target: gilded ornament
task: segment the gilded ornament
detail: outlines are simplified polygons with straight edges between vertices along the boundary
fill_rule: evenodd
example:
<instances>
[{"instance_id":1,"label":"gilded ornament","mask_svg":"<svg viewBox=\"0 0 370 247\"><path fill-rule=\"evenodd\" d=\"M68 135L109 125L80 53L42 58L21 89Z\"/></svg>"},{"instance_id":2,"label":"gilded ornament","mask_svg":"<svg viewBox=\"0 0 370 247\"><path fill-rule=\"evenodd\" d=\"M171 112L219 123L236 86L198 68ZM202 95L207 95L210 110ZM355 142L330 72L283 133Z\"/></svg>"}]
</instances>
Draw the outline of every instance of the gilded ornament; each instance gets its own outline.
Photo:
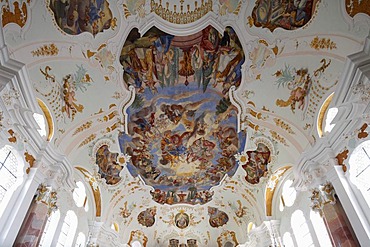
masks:
<instances>
[{"instance_id":1,"label":"gilded ornament","mask_svg":"<svg viewBox=\"0 0 370 247\"><path fill-rule=\"evenodd\" d=\"M9 142L14 143L18 140L17 139L15 135L15 132L11 129L9 129L8 132L10 135L10 137L8 139Z\"/></svg>"},{"instance_id":2,"label":"gilded ornament","mask_svg":"<svg viewBox=\"0 0 370 247\"><path fill-rule=\"evenodd\" d=\"M91 135L83 140L78 147L80 148L81 147L87 144L92 141L96 138L96 134L91 134Z\"/></svg>"},{"instance_id":3,"label":"gilded ornament","mask_svg":"<svg viewBox=\"0 0 370 247\"><path fill-rule=\"evenodd\" d=\"M127 200L124 204L124 205L125 206L120 208L120 213L118 214L124 218L128 218L131 214L132 213L128 210L127 205Z\"/></svg>"},{"instance_id":4,"label":"gilded ornament","mask_svg":"<svg viewBox=\"0 0 370 247\"><path fill-rule=\"evenodd\" d=\"M285 130L289 133L291 134L295 134L295 133L289 125L282 120L277 118L274 118L274 121L276 125L277 126Z\"/></svg>"},{"instance_id":5,"label":"gilded ornament","mask_svg":"<svg viewBox=\"0 0 370 247\"><path fill-rule=\"evenodd\" d=\"M338 162L338 165L342 166L343 171L346 172L347 170L347 168L344 162L348 157L349 151L350 150L346 149L344 150L340 153L337 154L336 158Z\"/></svg>"},{"instance_id":6,"label":"gilded ornament","mask_svg":"<svg viewBox=\"0 0 370 247\"><path fill-rule=\"evenodd\" d=\"M56 211L58 209L57 202L57 192L53 190L52 189L52 188L47 186L44 184L40 184L37 190L36 199L36 203L42 203L46 205L48 209L48 213L47 211L48 216L50 216L52 212Z\"/></svg>"},{"instance_id":7,"label":"gilded ornament","mask_svg":"<svg viewBox=\"0 0 370 247\"><path fill-rule=\"evenodd\" d=\"M316 50L320 50L324 49L329 50L337 49L336 43L330 40L332 39L328 38L320 38L317 36L311 41L310 46L310 47Z\"/></svg>"},{"instance_id":8,"label":"gilded ornament","mask_svg":"<svg viewBox=\"0 0 370 247\"><path fill-rule=\"evenodd\" d=\"M51 44L45 44L39 48L31 52L34 57L37 56L37 57L42 56L54 56L58 55L59 51L58 47L53 43Z\"/></svg>"},{"instance_id":9,"label":"gilded ornament","mask_svg":"<svg viewBox=\"0 0 370 247\"><path fill-rule=\"evenodd\" d=\"M201 4L198 8L198 3L196 0L194 3L194 9L191 10L189 4L186 6L188 10L184 10L183 1L180 1L180 10L178 13L176 3L173 7L173 11L169 9L169 2L166 2L166 6L162 6L162 0L159 0L159 4L155 0L151 0L151 12L155 13L163 19L172 23L179 24L186 24L191 23L199 19L205 15L209 12L212 12L212 7L213 5L212 0L201 0Z\"/></svg>"},{"instance_id":10,"label":"gilded ornament","mask_svg":"<svg viewBox=\"0 0 370 247\"><path fill-rule=\"evenodd\" d=\"M12 88L7 92L3 94L3 100L5 104L5 105L9 106L12 105L12 102L14 98L15 100L19 98L20 96L20 94L14 87Z\"/></svg>"},{"instance_id":11,"label":"gilded ornament","mask_svg":"<svg viewBox=\"0 0 370 247\"><path fill-rule=\"evenodd\" d=\"M327 204L335 204L336 202L335 194L336 194L333 186L330 182L326 182L325 184L319 186L319 187L312 190L312 194L310 198L312 203L311 206L312 210L320 213L321 216L323 216L323 207Z\"/></svg>"},{"instance_id":12,"label":"gilded ornament","mask_svg":"<svg viewBox=\"0 0 370 247\"><path fill-rule=\"evenodd\" d=\"M74 131L72 135L73 136L85 130L89 129L92 125L92 121L89 121L83 124Z\"/></svg>"},{"instance_id":13,"label":"gilded ornament","mask_svg":"<svg viewBox=\"0 0 370 247\"><path fill-rule=\"evenodd\" d=\"M368 137L368 132L365 130L368 128L368 124L366 123L364 123L360 129L358 134L358 138L361 139Z\"/></svg>"},{"instance_id":14,"label":"gilded ornament","mask_svg":"<svg viewBox=\"0 0 370 247\"><path fill-rule=\"evenodd\" d=\"M285 139L286 138L281 137L278 133L272 130L270 130L270 132L272 136L273 139L281 143L285 146L289 146Z\"/></svg>"},{"instance_id":15,"label":"gilded ornament","mask_svg":"<svg viewBox=\"0 0 370 247\"><path fill-rule=\"evenodd\" d=\"M28 14L26 2L23 2L21 6L19 2L15 1L13 4L13 12L11 11L8 0L7 2L6 0L6 5L2 7L2 24L4 28L7 24L12 23L16 24L20 27L22 28L26 23L28 18Z\"/></svg>"},{"instance_id":16,"label":"gilded ornament","mask_svg":"<svg viewBox=\"0 0 370 247\"><path fill-rule=\"evenodd\" d=\"M28 175L30 171L30 167L31 169L34 165L36 160L33 156L34 155L32 155L27 152L24 153L24 154L26 162L30 165L29 166L26 170L26 172Z\"/></svg>"},{"instance_id":17,"label":"gilded ornament","mask_svg":"<svg viewBox=\"0 0 370 247\"><path fill-rule=\"evenodd\" d=\"M347 13L352 17L354 17L356 14L361 13L365 14L370 15L370 1L366 0L347 0L345 1L346 9Z\"/></svg>"}]
</instances>

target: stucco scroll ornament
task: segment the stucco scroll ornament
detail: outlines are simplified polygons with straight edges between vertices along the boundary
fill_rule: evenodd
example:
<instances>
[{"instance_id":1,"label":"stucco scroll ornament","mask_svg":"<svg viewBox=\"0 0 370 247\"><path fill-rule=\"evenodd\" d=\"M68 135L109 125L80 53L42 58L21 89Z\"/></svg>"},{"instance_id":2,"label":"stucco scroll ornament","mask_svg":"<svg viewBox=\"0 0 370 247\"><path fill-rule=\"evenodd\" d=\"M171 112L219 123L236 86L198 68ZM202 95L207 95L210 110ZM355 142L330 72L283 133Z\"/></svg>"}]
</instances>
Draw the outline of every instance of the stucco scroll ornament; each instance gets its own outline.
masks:
<instances>
[{"instance_id":1,"label":"stucco scroll ornament","mask_svg":"<svg viewBox=\"0 0 370 247\"><path fill-rule=\"evenodd\" d=\"M320 185L321 184L325 181L325 176L331 165L331 163L330 162L320 163L312 161L311 160L303 169L303 185L306 189L313 188Z\"/></svg>"},{"instance_id":2,"label":"stucco scroll ornament","mask_svg":"<svg viewBox=\"0 0 370 247\"><path fill-rule=\"evenodd\" d=\"M320 192L316 187L313 191L312 189L312 194L310 198L312 203L311 206L312 210L320 213L321 217L322 211L322 202Z\"/></svg>"},{"instance_id":3,"label":"stucco scroll ornament","mask_svg":"<svg viewBox=\"0 0 370 247\"><path fill-rule=\"evenodd\" d=\"M359 83L353 86L353 93L360 96L361 101L365 103L370 101L370 83L369 81L365 82L364 80L361 80Z\"/></svg>"},{"instance_id":4,"label":"stucco scroll ornament","mask_svg":"<svg viewBox=\"0 0 370 247\"><path fill-rule=\"evenodd\" d=\"M51 189L53 188L49 187L48 187L44 184L40 184L37 190L36 201L36 203L41 203L45 204L48 208L48 215L50 215L50 214L58 209L57 202L57 192Z\"/></svg>"},{"instance_id":5,"label":"stucco scroll ornament","mask_svg":"<svg viewBox=\"0 0 370 247\"><path fill-rule=\"evenodd\" d=\"M322 187L322 193L325 203L335 204L336 202L335 195L335 191L333 186L330 182L326 182Z\"/></svg>"},{"instance_id":6,"label":"stucco scroll ornament","mask_svg":"<svg viewBox=\"0 0 370 247\"><path fill-rule=\"evenodd\" d=\"M319 212L322 217L322 210L325 204L335 204L336 202L335 195L335 191L333 185L329 182L327 182L317 188L313 189L312 191L311 200L312 204L311 207L313 211Z\"/></svg>"}]
</instances>

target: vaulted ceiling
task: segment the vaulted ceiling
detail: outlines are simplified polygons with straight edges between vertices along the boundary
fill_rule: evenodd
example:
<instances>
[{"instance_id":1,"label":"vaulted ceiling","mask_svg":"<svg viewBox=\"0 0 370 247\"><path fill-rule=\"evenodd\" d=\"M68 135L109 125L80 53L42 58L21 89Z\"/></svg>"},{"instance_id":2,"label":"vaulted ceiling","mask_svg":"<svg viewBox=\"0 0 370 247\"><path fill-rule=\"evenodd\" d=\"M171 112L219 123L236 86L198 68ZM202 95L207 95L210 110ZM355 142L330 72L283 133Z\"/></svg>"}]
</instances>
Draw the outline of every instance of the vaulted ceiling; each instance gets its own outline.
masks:
<instances>
[{"instance_id":1,"label":"vaulted ceiling","mask_svg":"<svg viewBox=\"0 0 370 247\"><path fill-rule=\"evenodd\" d=\"M360 50L364 39L369 33L369 1L279 0L214 0L200 1L120 0L116 1L98 0L15 0L1 1L4 33L11 57L26 64L34 92L49 124L48 138L57 151L65 155L74 168L77 177L84 178L85 184L92 192L94 203L93 211L98 220L109 226L113 223L119 226L119 232L113 235L117 242L128 243L136 239L149 244L168 245L170 239L188 244L195 240L201 246L223 246L227 241L234 244L247 242L246 230L250 222L259 225L267 216L271 216L271 195L266 197L266 190L273 191L276 179L292 167L303 152L315 144L319 137L317 126L321 126L325 113L319 114L324 101L333 93L340 80L346 56Z\"/></svg>"}]
</instances>

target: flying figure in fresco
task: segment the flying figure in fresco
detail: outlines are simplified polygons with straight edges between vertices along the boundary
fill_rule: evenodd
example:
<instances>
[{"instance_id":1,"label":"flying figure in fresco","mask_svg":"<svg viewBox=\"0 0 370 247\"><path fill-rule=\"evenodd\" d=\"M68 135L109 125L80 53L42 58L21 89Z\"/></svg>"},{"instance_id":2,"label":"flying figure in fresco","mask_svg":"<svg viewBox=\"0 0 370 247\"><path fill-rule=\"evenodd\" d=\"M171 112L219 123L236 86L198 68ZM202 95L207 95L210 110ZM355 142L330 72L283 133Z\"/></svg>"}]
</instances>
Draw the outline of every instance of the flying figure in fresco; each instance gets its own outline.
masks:
<instances>
[{"instance_id":1,"label":"flying figure in fresco","mask_svg":"<svg viewBox=\"0 0 370 247\"><path fill-rule=\"evenodd\" d=\"M128 165L128 169L134 176L140 175L147 184L154 187L152 194L154 200L160 203L174 204L178 203L203 204L211 201L213 193L208 190L213 186L217 185L226 174L232 175L236 170L237 164L234 155L245 147L245 133L237 131L237 108L230 103L229 91L232 86L238 87L241 82L241 67L245 58L240 42L235 32L231 27L227 27L222 36L214 27L209 27L188 37L170 35L154 27L141 37L137 29L132 30L121 51L120 60L124 70L123 78L127 87L131 86L135 87L136 96L132 105L128 110L128 133L120 133L119 140L121 151L131 156L131 161Z\"/></svg>"},{"instance_id":2,"label":"flying figure in fresco","mask_svg":"<svg viewBox=\"0 0 370 247\"><path fill-rule=\"evenodd\" d=\"M113 18L112 13L106 0L50 0L50 4L49 6L54 15L56 22L60 29L68 34L72 35L76 35L84 32L88 32L94 35L102 31L111 27L112 20Z\"/></svg>"}]
</instances>

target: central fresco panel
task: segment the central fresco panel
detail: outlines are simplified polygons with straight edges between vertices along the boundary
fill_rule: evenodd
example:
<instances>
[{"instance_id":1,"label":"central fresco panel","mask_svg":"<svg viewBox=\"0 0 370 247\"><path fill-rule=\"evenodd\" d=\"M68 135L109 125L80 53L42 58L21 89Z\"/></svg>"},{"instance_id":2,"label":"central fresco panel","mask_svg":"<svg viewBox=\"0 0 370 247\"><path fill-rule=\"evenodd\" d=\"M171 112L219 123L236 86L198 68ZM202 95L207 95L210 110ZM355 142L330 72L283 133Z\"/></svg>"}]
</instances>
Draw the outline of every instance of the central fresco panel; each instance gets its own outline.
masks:
<instances>
[{"instance_id":1,"label":"central fresco panel","mask_svg":"<svg viewBox=\"0 0 370 247\"><path fill-rule=\"evenodd\" d=\"M120 61L124 69L124 81L128 87L133 86L136 92L135 99L127 111L128 117L128 133L120 133L119 140L121 152L131 156L131 161L127 167L133 176L141 176L146 184L153 187L152 196L155 201L162 204L174 204L178 203L203 204L211 200L213 194L210 189L218 184L227 173L231 177L237 169L236 153L243 151L245 143L245 133L237 131L237 108L230 103L229 90L232 86L238 87L241 82L241 67L244 61L244 54L239 40L235 32L231 27L227 27L221 35L214 27L209 26L199 32L188 36L176 36L168 34L154 27L141 36L136 28L130 32L120 55Z\"/></svg>"}]
</instances>

